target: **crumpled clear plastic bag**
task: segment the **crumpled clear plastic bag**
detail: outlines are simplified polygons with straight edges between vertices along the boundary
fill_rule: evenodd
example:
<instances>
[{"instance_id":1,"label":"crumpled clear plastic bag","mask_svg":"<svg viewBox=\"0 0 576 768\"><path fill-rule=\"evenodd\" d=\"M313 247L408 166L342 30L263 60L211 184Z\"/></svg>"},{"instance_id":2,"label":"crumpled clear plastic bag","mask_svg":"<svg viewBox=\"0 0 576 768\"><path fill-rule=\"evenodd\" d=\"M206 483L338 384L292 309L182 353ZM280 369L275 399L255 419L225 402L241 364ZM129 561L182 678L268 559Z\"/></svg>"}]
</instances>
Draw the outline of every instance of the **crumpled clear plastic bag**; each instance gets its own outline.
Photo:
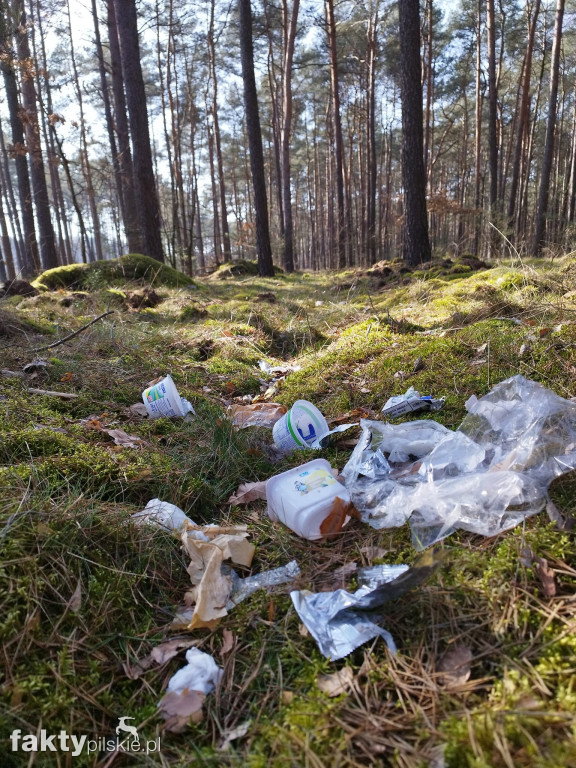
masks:
<instances>
[{"instance_id":1,"label":"crumpled clear plastic bag","mask_svg":"<svg viewBox=\"0 0 576 768\"><path fill-rule=\"evenodd\" d=\"M363 420L361 438L342 473L354 504L365 522L376 528L397 527L410 519L415 546L423 548L443 538L459 528L483 535L493 536L518 524L526 517L542 510L547 500L547 485L556 477L576 467L576 403L566 400L539 384L518 375L499 383L484 398L469 398L466 404L468 414L457 431L452 431L427 420L392 425ZM411 458L413 463L396 466Z\"/></svg>"}]
</instances>

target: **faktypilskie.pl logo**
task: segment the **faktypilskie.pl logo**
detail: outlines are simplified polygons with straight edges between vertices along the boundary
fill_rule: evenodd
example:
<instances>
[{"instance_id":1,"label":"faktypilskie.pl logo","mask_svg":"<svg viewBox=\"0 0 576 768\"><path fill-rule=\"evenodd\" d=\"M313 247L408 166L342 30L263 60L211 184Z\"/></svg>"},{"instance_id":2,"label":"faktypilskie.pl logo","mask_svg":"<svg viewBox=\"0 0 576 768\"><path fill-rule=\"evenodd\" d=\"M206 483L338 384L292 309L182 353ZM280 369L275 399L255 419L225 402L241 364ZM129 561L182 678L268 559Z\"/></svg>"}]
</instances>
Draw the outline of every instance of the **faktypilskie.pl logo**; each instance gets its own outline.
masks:
<instances>
[{"instance_id":1,"label":"faktypilskie.pl logo","mask_svg":"<svg viewBox=\"0 0 576 768\"><path fill-rule=\"evenodd\" d=\"M84 751L88 754L117 751L122 752L151 754L160 751L160 738L153 740L141 740L136 727L126 722L134 717L119 717L119 722L116 728L116 738L103 737L92 739L85 735L78 736L62 730L57 734L48 734L46 730L42 729L35 734L25 734L19 729L13 731L10 736L11 748L13 752L69 752L73 757L80 756Z\"/></svg>"}]
</instances>

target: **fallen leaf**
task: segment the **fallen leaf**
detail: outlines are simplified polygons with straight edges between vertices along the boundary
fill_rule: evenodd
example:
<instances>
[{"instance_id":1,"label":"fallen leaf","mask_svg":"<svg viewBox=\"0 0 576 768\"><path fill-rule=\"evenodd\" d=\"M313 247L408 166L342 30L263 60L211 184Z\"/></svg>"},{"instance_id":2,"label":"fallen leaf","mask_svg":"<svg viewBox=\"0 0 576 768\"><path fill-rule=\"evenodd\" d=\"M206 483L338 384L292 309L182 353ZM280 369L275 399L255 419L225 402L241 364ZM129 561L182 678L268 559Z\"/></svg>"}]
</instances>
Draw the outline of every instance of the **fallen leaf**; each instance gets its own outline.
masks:
<instances>
[{"instance_id":1,"label":"fallen leaf","mask_svg":"<svg viewBox=\"0 0 576 768\"><path fill-rule=\"evenodd\" d=\"M288 705L293 701L294 697L294 692L292 691L284 690L281 694L281 699L282 703Z\"/></svg>"},{"instance_id":2,"label":"fallen leaf","mask_svg":"<svg viewBox=\"0 0 576 768\"><path fill-rule=\"evenodd\" d=\"M548 597L553 597L556 595L557 591L554 571L550 567L546 559L541 557L536 557L534 560L534 567L542 585L543 593Z\"/></svg>"},{"instance_id":3,"label":"fallen leaf","mask_svg":"<svg viewBox=\"0 0 576 768\"><path fill-rule=\"evenodd\" d=\"M167 693L160 701L158 707L161 715L165 721L165 730L174 733L179 733L183 732L190 722L197 723L201 721L203 716L202 709L205 695L198 691L192 691L186 690L181 693L174 691Z\"/></svg>"},{"instance_id":4,"label":"fallen leaf","mask_svg":"<svg viewBox=\"0 0 576 768\"><path fill-rule=\"evenodd\" d=\"M221 657L227 654L234 648L236 640L231 630L227 629L223 629L223 643L219 653Z\"/></svg>"},{"instance_id":5,"label":"fallen leaf","mask_svg":"<svg viewBox=\"0 0 576 768\"><path fill-rule=\"evenodd\" d=\"M165 663L177 655L182 649L186 649L195 645L197 641L188 638L182 639L174 639L164 642L152 649L150 657L156 664L161 665Z\"/></svg>"},{"instance_id":6,"label":"fallen leaf","mask_svg":"<svg viewBox=\"0 0 576 768\"><path fill-rule=\"evenodd\" d=\"M82 585L79 579L75 590L67 604L67 606L72 612L77 613L80 611L82 604Z\"/></svg>"},{"instance_id":7,"label":"fallen leaf","mask_svg":"<svg viewBox=\"0 0 576 768\"><path fill-rule=\"evenodd\" d=\"M457 688L467 682L471 673L472 651L465 645L460 643L452 646L446 651L437 666L438 678L438 683L449 689Z\"/></svg>"},{"instance_id":8,"label":"fallen leaf","mask_svg":"<svg viewBox=\"0 0 576 768\"><path fill-rule=\"evenodd\" d=\"M222 740L217 748L221 751L226 751L229 747L232 741L246 736L250 728L251 720L246 722L235 727L235 728L224 731Z\"/></svg>"},{"instance_id":9,"label":"fallen leaf","mask_svg":"<svg viewBox=\"0 0 576 768\"><path fill-rule=\"evenodd\" d=\"M257 499L266 499L266 481L257 481L259 482L245 483L240 485L235 493L229 497L227 503L234 505L247 504Z\"/></svg>"},{"instance_id":10,"label":"fallen leaf","mask_svg":"<svg viewBox=\"0 0 576 768\"><path fill-rule=\"evenodd\" d=\"M74 374L70 372L66 372L60 379L60 381L65 382L70 381L74 378Z\"/></svg>"},{"instance_id":11,"label":"fallen leaf","mask_svg":"<svg viewBox=\"0 0 576 768\"><path fill-rule=\"evenodd\" d=\"M542 338L546 336L550 333L552 329L550 328L541 328L539 331L539 337Z\"/></svg>"},{"instance_id":12,"label":"fallen leaf","mask_svg":"<svg viewBox=\"0 0 576 768\"><path fill-rule=\"evenodd\" d=\"M354 673L350 667L346 667L332 674L319 676L317 679L317 685L319 689L330 697L334 697L346 693L349 688L354 684Z\"/></svg>"},{"instance_id":13,"label":"fallen leaf","mask_svg":"<svg viewBox=\"0 0 576 768\"><path fill-rule=\"evenodd\" d=\"M240 429L252 426L271 428L287 411L286 406L276 403L260 402L246 405L235 405L230 408L230 415L234 425Z\"/></svg>"},{"instance_id":14,"label":"fallen leaf","mask_svg":"<svg viewBox=\"0 0 576 768\"><path fill-rule=\"evenodd\" d=\"M146 417L148 414L145 404L141 402L142 403L137 403L133 404L126 408L127 415L131 416Z\"/></svg>"},{"instance_id":15,"label":"fallen leaf","mask_svg":"<svg viewBox=\"0 0 576 768\"><path fill-rule=\"evenodd\" d=\"M109 435L114 441L116 445L124 447L140 447L145 444L145 441L136 436L130 435L120 429L104 429L104 428L99 430Z\"/></svg>"},{"instance_id":16,"label":"fallen leaf","mask_svg":"<svg viewBox=\"0 0 576 768\"><path fill-rule=\"evenodd\" d=\"M320 532L324 537L329 538L339 533L342 529L346 521L346 517L349 516L349 512L351 504L336 496L330 512L327 517L323 520L320 526Z\"/></svg>"}]
</instances>

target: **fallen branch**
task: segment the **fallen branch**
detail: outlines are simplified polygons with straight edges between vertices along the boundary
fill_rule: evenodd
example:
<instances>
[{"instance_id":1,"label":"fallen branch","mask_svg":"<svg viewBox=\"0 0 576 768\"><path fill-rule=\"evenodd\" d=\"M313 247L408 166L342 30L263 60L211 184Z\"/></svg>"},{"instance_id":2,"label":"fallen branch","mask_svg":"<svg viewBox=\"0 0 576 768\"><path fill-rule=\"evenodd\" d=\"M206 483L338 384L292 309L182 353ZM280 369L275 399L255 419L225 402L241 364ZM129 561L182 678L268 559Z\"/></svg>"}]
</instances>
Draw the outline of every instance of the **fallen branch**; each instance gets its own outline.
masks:
<instances>
[{"instance_id":1,"label":"fallen branch","mask_svg":"<svg viewBox=\"0 0 576 768\"><path fill-rule=\"evenodd\" d=\"M51 349L64 343L78 335L85 330L101 319L108 315L113 313L116 310L108 310L97 317L76 331L70 334L63 338L58 341L48 345L37 348L34 351L36 352Z\"/></svg>"},{"instance_id":2,"label":"fallen branch","mask_svg":"<svg viewBox=\"0 0 576 768\"><path fill-rule=\"evenodd\" d=\"M34 394L38 394L54 396L61 397L67 399L72 399L80 397L78 394L62 392L33 388L28 388L27 392Z\"/></svg>"}]
</instances>

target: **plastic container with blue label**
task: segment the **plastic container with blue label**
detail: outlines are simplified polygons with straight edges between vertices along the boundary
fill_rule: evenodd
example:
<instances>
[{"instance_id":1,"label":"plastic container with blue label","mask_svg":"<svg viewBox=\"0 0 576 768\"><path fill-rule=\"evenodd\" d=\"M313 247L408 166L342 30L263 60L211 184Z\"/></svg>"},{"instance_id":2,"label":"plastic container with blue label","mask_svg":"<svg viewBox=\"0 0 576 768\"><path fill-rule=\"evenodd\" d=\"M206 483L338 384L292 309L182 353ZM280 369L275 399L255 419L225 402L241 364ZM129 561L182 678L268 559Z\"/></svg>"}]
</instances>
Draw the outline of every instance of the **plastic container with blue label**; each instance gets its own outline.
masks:
<instances>
[{"instance_id":1,"label":"plastic container with blue label","mask_svg":"<svg viewBox=\"0 0 576 768\"><path fill-rule=\"evenodd\" d=\"M266 494L268 505L268 515L274 521L280 521L301 537L312 540L323 539L322 525L335 508L348 508L350 504L350 496L346 488L334 478L329 462L324 459L316 459L298 467L272 477L266 482ZM344 523L349 520L346 516Z\"/></svg>"}]
</instances>

